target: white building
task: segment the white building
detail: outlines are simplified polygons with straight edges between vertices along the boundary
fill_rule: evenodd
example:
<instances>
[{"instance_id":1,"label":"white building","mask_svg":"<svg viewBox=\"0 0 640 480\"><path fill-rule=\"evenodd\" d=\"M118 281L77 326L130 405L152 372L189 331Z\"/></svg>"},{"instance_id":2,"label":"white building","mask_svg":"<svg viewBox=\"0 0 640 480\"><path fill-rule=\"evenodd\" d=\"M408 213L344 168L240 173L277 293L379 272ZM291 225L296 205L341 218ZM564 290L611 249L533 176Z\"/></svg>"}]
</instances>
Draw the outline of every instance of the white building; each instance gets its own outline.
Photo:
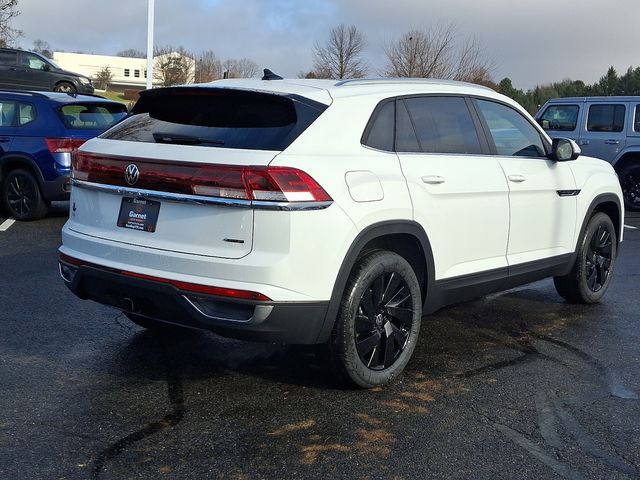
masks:
<instances>
[{"instance_id":1,"label":"white building","mask_svg":"<svg viewBox=\"0 0 640 480\"><path fill-rule=\"evenodd\" d=\"M63 69L90 77L95 78L100 71L108 66L112 76L111 86L117 89L131 88L142 89L146 88L146 80L147 74L146 63L146 59L142 58L138 58L115 56L84 54L64 52L53 52L53 61ZM178 53L172 53L159 57L155 57L154 64L162 63L161 58L179 55ZM195 76L195 61L192 60L189 78L193 79ZM154 84L159 82L154 78Z\"/></svg>"}]
</instances>

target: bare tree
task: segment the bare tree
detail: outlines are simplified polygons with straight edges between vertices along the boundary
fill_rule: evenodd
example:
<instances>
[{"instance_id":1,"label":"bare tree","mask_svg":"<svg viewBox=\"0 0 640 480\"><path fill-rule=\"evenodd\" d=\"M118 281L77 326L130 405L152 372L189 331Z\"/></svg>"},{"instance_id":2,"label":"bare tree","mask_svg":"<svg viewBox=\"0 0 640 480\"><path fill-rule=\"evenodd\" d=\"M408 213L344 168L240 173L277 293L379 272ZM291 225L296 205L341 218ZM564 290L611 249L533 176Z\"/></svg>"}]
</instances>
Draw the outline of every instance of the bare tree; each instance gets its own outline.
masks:
<instances>
[{"instance_id":1,"label":"bare tree","mask_svg":"<svg viewBox=\"0 0 640 480\"><path fill-rule=\"evenodd\" d=\"M113 75L110 70L109 66L106 66L98 72L93 79L96 87L101 90L107 90L111 83L113 79Z\"/></svg>"},{"instance_id":2,"label":"bare tree","mask_svg":"<svg viewBox=\"0 0 640 480\"><path fill-rule=\"evenodd\" d=\"M154 54L154 65L153 70L154 80L163 86L193 83L195 75L195 61L194 56L182 47L165 46L155 49Z\"/></svg>"},{"instance_id":3,"label":"bare tree","mask_svg":"<svg viewBox=\"0 0 640 480\"><path fill-rule=\"evenodd\" d=\"M22 31L11 27L11 21L21 13L17 9L18 0L0 0L0 47L5 47L11 45L18 37L22 36Z\"/></svg>"},{"instance_id":4,"label":"bare tree","mask_svg":"<svg viewBox=\"0 0 640 480\"><path fill-rule=\"evenodd\" d=\"M200 53L196 60L195 71L195 82L198 83L210 82L222 78L222 71L223 73L222 63L212 50L208 50Z\"/></svg>"},{"instance_id":5,"label":"bare tree","mask_svg":"<svg viewBox=\"0 0 640 480\"><path fill-rule=\"evenodd\" d=\"M467 81L490 81L490 72L494 69L492 61L486 57L480 44L476 38L466 38L459 44L459 36L455 25L449 24L423 30L414 30L407 32L398 39L385 46L385 52L387 59L386 75L394 77L411 77L453 79Z\"/></svg>"},{"instance_id":6,"label":"bare tree","mask_svg":"<svg viewBox=\"0 0 640 480\"><path fill-rule=\"evenodd\" d=\"M33 43L33 51L39 53L48 58L53 58L53 54L52 49L49 43L45 41L40 39L36 39Z\"/></svg>"},{"instance_id":7,"label":"bare tree","mask_svg":"<svg viewBox=\"0 0 640 480\"><path fill-rule=\"evenodd\" d=\"M313 50L314 62L314 73L317 78L333 78L337 79L350 78L361 78L366 74L367 66L361 55L367 44L362 33L358 31L355 25L347 26L342 24L330 30L329 40L324 44L316 43Z\"/></svg>"},{"instance_id":8,"label":"bare tree","mask_svg":"<svg viewBox=\"0 0 640 480\"><path fill-rule=\"evenodd\" d=\"M240 59L228 59L223 62L222 65L223 70L227 72L229 78L249 78L256 77L259 71L259 67L253 60L246 58Z\"/></svg>"},{"instance_id":9,"label":"bare tree","mask_svg":"<svg viewBox=\"0 0 640 480\"><path fill-rule=\"evenodd\" d=\"M115 55L121 57L142 58L146 58L146 53L137 49L129 48L130 49L125 49L120 51Z\"/></svg>"}]
</instances>

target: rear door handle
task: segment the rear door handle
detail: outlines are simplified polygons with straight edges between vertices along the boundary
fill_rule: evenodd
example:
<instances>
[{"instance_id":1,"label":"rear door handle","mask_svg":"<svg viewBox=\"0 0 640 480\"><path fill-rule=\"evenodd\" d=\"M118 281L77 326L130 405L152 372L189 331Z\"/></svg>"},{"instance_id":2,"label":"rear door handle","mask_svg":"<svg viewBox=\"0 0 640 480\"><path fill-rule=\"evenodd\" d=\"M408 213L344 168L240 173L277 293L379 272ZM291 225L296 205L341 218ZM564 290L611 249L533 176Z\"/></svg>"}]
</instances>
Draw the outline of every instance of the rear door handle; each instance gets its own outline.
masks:
<instances>
[{"instance_id":1,"label":"rear door handle","mask_svg":"<svg viewBox=\"0 0 640 480\"><path fill-rule=\"evenodd\" d=\"M11 141L11 138L9 137L0 137L0 143L6 143Z\"/></svg>"},{"instance_id":2,"label":"rear door handle","mask_svg":"<svg viewBox=\"0 0 640 480\"><path fill-rule=\"evenodd\" d=\"M517 183L525 182L526 178L524 175L518 174L511 174L513 175L508 175L508 177L509 181Z\"/></svg>"},{"instance_id":3,"label":"rear door handle","mask_svg":"<svg viewBox=\"0 0 640 480\"><path fill-rule=\"evenodd\" d=\"M445 178L441 176L435 175L428 175L426 176L422 176L421 178L422 182L426 183L427 184L441 184L445 182Z\"/></svg>"},{"instance_id":4,"label":"rear door handle","mask_svg":"<svg viewBox=\"0 0 640 480\"><path fill-rule=\"evenodd\" d=\"M621 142L619 140L611 139L607 140L606 139L604 143L610 145L617 145Z\"/></svg>"}]
</instances>

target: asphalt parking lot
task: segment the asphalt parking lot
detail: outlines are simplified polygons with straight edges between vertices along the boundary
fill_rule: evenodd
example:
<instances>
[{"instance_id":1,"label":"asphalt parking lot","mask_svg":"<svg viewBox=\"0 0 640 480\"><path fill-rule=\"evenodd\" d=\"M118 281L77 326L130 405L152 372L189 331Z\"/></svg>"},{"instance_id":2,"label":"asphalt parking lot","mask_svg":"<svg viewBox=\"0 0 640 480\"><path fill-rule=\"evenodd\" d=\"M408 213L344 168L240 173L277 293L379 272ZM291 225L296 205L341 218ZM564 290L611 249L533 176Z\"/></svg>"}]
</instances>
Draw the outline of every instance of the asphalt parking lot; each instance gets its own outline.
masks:
<instances>
[{"instance_id":1,"label":"asphalt parking lot","mask_svg":"<svg viewBox=\"0 0 640 480\"><path fill-rule=\"evenodd\" d=\"M337 479L624 479L640 478L640 230L627 229L611 288L600 306L579 306L563 303L548 280L446 309L424 318L420 342L404 376L396 383L384 389L360 391L341 389L322 365L321 356L314 349L242 342L196 332L157 337L134 326L115 310L71 296L58 276L56 252L67 205L60 203L44 221L14 224L0 234L0 387L0 479L68 479L181 478L252 479L326 478ZM640 228L639 214L625 223Z\"/></svg>"}]
</instances>

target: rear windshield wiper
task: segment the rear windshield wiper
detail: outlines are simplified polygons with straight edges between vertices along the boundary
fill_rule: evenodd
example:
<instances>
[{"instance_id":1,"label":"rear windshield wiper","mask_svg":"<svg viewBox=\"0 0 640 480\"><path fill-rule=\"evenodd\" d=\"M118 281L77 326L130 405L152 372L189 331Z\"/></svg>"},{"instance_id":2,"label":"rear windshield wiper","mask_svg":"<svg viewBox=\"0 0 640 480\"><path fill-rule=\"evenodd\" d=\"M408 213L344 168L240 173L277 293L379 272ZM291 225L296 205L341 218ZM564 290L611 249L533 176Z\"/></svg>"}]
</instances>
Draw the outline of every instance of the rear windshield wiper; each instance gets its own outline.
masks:
<instances>
[{"instance_id":1,"label":"rear windshield wiper","mask_svg":"<svg viewBox=\"0 0 640 480\"><path fill-rule=\"evenodd\" d=\"M212 139L207 139L191 136L166 133L159 133L153 133L153 137L156 143L158 143L188 145L224 145L224 140Z\"/></svg>"}]
</instances>

